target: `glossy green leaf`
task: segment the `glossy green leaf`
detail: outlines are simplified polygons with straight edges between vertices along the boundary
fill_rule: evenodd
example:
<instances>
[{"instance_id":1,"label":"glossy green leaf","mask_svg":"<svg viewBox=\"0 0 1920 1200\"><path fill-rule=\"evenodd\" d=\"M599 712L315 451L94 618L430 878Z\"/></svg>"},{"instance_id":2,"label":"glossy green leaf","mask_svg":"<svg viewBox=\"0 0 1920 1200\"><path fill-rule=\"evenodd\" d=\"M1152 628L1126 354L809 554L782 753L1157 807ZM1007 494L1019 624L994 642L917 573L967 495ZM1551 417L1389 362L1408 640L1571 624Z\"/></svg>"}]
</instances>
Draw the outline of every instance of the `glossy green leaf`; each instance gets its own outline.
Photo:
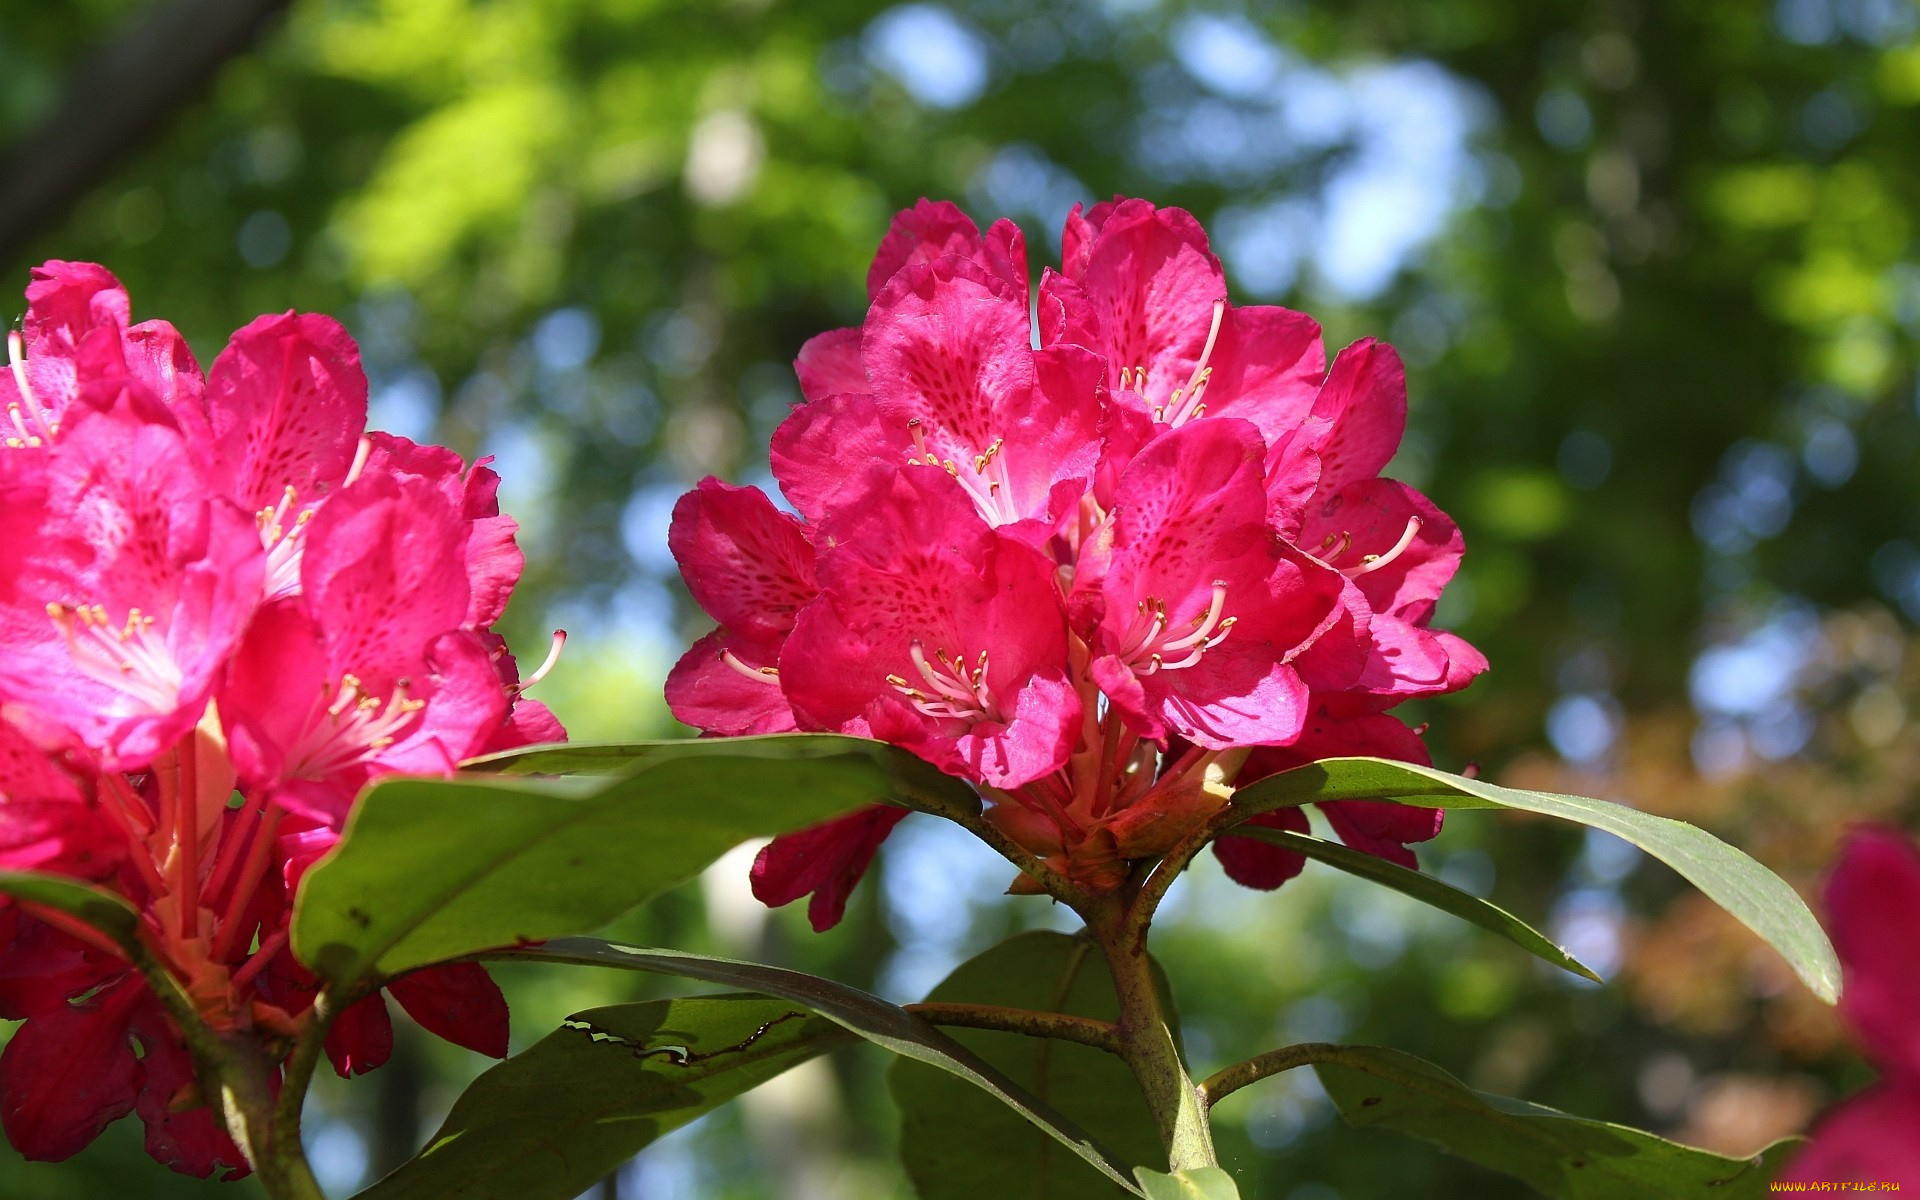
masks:
<instances>
[{"instance_id":1,"label":"glossy green leaf","mask_svg":"<svg viewBox=\"0 0 1920 1200\"><path fill-rule=\"evenodd\" d=\"M1775 948L1815 994L1830 1003L1837 1000L1841 973L1832 946L1806 904L1792 888L1755 860L1695 826L1596 799L1506 788L1425 767L1373 758L1339 758L1313 763L1264 779L1237 792L1231 805L1235 816L1248 817L1278 808L1330 800L1378 800L1443 808L1509 809L1556 817L1617 835L1666 863Z\"/></svg>"},{"instance_id":2,"label":"glossy green leaf","mask_svg":"<svg viewBox=\"0 0 1920 1200\"><path fill-rule=\"evenodd\" d=\"M1239 1200L1240 1195L1232 1178L1225 1170L1215 1167L1196 1168L1167 1175L1142 1167L1135 1170L1136 1177L1149 1200Z\"/></svg>"},{"instance_id":3,"label":"glossy green leaf","mask_svg":"<svg viewBox=\"0 0 1920 1200\"><path fill-rule=\"evenodd\" d=\"M1111 1181L1086 1169L1000 1104L953 1078L915 1062L901 1061L890 1072L890 1088L902 1115L900 1154L922 1200L970 1200L988 1196L1010 1200L1109 1200L1124 1193ZM1099 1138L1130 1163L1166 1163L1155 1125L1130 1069L1114 1055L1083 1045L1004 1032L963 1029L952 1032L955 1039ZM1098 949L1082 938L1044 931L1020 934L959 966L926 998L929 1002L991 1005L1114 1020L1119 1013L1112 980Z\"/></svg>"},{"instance_id":4,"label":"glossy green leaf","mask_svg":"<svg viewBox=\"0 0 1920 1200\"><path fill-rule=\"evenodd\" d=\"M63 912L94 928L118 945L131 947L137 944L138 914L122 897L65 876L31 871L0 871L0 894Z\"/></svg>"},{"instance_id":5,"label":"glossy green leaf","mask_svg":"<svg viewBox=\"0 0 1920 1200\"><path fill-rule=\"evenodd\" d=\"M1595 982L1602 982L1601 978L1552 941L1504 909L1431 876L1341 844L1281 829L1244 825L1234 829L1235 835L1248 837L1281 847L1398 891L1496 933L1547 962Z\"/></svg>"},{"instance_id":6,"label":"glossy green leaf","mask_svg":"<svg viewBox=\"0 0 1920 1200\"><path fill-rule=\"evenodd\" d=\"M1761 1200L1779 1166L1798 1143L1796 1138L1778 1142L1752 1159L1731 1159L1627 1127L1577 1117L1523 1101L1477 1092L1439 1068L1412 1055L1381 1047L1304 1047L1329 1094L1349 1124L1391 1129L1431 1142L1451 1154L1522 1180L1554 1200Z\"/></svg>"},{"instance_id":7,"label":"glossy green leaf","mask_svg":"<svg viewBox=\"0 0 1920 1200\"><path fill-rule=\"evenodd\" d=\"M535 1045L484 1073L464 1092L422 1153L360 1195L365 1200L568 1200L584 1193L656 1138L792 1067L855 1039L845 1028L791 1002L753 995L726 995L616 1005L579 1012Z\"/></svg>"},{"instance_id":8,"label":"glossy green leaf","mask_svg":"<svg viewBox=\"0 0 1920 1200\"><path fill-rule=\"evenodd\" d=\"M797 754L845 753L867 755L886 775L894 786L892 798L909 807L936 813L955 811L978 813L981 801L969 785L897 746L871 739L828 733L791 733L720 739L674 739L625 743L558 743L521 748L480 757L463 764L465 769L504 774L592 775L625 774L689 755L704 758L732 757L777 758Z\"/></svg>"},{"instance_id":9,"label":"glossy green leaf","mask_svg":"<svg viewBox=\"0 0 1920 1200\"><path fill-rule=\"evenodd\" d=\"M360 798L339 845L307 874L298 897L292 935L296 955L326 977L351 982L371 972L385 974L517 942L586 932L687 879L742 840L798 829L890 797L897 788L870 756L833 741L798 740L775 744L761 740L752 745L687 742L684 746L727 749L665 756L625 775L595 779L535 780L488 776L384 780Z\"/></svg>"},{"instance_id":10,"label":"glossy green leaf","mask_svg":"<svg viewBox=\"0 0 1920 1200\"><path fill-rule=\"evenodd\" d=\"M911 1013L880 998L838 982L792 970L661 949L626 946L589 938L566 938L535 946L492 953L489 958L613 967L667 974L754 991L799 1004L904 1058L931 1066L971 1085L962 1092L970 1100L981 1093L992 1096L1000 1106L1036 1127L1119 1185L1119 1193L1110 1188L1099 1195L1139 1195L1121 1161L1044 1098L1035 1096L988 1058ZM1019 1119L1008 1121L1016 1133L1027 1131ZM1098 1181L1098 1176L1084 1171L1081 1175Z\"/></svg>"}]
</instances>

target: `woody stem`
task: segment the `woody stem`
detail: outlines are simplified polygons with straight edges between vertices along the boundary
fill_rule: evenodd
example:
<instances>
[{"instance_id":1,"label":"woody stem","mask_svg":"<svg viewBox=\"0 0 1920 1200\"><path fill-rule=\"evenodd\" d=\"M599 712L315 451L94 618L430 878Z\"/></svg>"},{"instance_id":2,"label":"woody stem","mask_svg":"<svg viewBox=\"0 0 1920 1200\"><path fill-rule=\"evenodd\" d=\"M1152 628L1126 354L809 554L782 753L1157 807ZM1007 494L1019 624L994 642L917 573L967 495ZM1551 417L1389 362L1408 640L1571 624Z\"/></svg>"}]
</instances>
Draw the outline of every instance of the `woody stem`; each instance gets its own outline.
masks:
<instances>
[{"instance_id":1,"label":"woody stem","mask_svg":"<svg viewBox=\"0 0 1920 1200\"><path fill-rule=\"evenodd\" d=\"M326 1200L305 1158L298 1131L298 1113L311 1073L310 1063L302 1075L295 1074L300 1051L298 1045L276 1103L271 1084L274 1063L246 1033L222 1034L207 1026L174 979L142 942L129 945L129 956L172 1021L189 1050L207 1103L216 1110L272 1200ZM319 1021L311 1020L300 1041L318 1044L324 1034ZM295 1113L291 1130L284 1128L278 1114L290 1105Z\"/></svg>"},{"instance_id":2,"label":"woody stem","mask_svg":"<svg viewBox=\"0 0 1920 1200\"><path fill-rule=\"evenodd\" d=\"M1173 1171L1218 1166L1201 1092L1188 1076L1169 1024L1158 983L1146 950L1146 928L1129 922L1125 905L1109 901L1084 913L1107 961L1119 1002L1118 1053L1129 1065L1153 1115Z\"/></svg>"}]
</instances>

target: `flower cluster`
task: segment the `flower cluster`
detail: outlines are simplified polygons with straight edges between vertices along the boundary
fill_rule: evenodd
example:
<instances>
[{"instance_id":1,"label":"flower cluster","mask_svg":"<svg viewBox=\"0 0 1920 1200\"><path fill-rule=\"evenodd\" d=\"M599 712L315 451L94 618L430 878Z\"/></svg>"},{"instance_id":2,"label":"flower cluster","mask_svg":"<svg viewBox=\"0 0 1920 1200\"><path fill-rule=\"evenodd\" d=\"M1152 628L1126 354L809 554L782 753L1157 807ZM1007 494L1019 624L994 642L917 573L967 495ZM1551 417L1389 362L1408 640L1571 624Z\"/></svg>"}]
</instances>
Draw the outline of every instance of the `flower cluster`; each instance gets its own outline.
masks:
<instances>
[{"instance_id":1,"label":"flower cluster","mask_svg":"<svg viewBox=\"0 0 1920 1200\"><path fill-rule=\"evenodd\" d=\"M1380 476L1405 431L1405 372L1391 347L1364 339L1327 364L1316 322L1284 307L1233 305L1203 229L1187 212L1122 198L1067 217L1061 270L1046 270L1031 292L1022 233L1004 220L982 234L954 205L924 201L896 217L867 276L871 307L863 325L812 338L795 363L804 398L773 436L772 470L796 517L759 492L706 479L676 507L670 542L694 598L719 625L679 662L667 685L678 718L713 735L831 729L899 744L978 788L997 827L1085 888L1118 887L1134 860L1162 854L1218 810L1228 786L1322 757L1363 753L1426 762L1420 736L1386 711L1407 699L1458 690L1487 666L1475 649L1428 623L1463 550L1458 527L1413 488ZM809 895L815 928L829 927L902 809L878 807L774 841L753 867L755 893L772 905ZM1438 832L1438 811L1361 801L1323 805L1334 829L1351 845L1413 865L1405 845ZM1251 839L1226 838L1216 850L1235 879L1274 888L1301 868L1299 856ZM1298 809L1261 819L1304 830Z\"/></svg>"},{"instance_id":2,"label":"flower cluster","mask_svg":"<svg viewBox=\"0 0 1920 1200\"><path fill-rule=\"evenodd\" d=\"M513 521L499 514L494 472L443 449L366 431L367 386L353 341L335 321L313 314L264 316L238 332L203 377L184 339L166 322L129 323L128 296L106 270L54 261L33 272L24 331L11 337L0 405L0 869L60 873L119 893L140 913L140 941L214 1031L251 1040L276 1062L311 1010L315 982L287 949L291 899L302 872L333 844L358 791L386 772L445 774L477 752L563 737L549 711L529 699L494 624L522 570ZM26 1020L0 1055L0 1124L27 1158L61 1159L85 1147L110 1121L137 1111L154 1158L195 1176L246 1165L201 1091L181 1034L142 975L110 940L52 907L21 901L0 910L0 1017ZM460 964L395 979L388 990L426 1029L496 1057L506 1052L506 1005L483 968ZM392 1049L388 1010L378 993L343 1014L326 1047L341 1074L372 1070Z\"/></svg>"}]
</instances>

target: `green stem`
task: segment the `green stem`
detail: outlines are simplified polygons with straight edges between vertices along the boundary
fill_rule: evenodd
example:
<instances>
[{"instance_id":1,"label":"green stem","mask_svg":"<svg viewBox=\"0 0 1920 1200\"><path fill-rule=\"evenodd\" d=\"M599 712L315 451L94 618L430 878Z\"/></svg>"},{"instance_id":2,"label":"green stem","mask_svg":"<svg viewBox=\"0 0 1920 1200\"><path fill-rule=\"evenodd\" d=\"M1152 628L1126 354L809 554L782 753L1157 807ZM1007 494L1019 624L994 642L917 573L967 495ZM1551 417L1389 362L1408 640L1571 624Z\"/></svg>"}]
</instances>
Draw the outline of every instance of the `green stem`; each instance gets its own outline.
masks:
<instances>
[{"instance_id":1,"label":"green stem","mask_svg":"<svg viewBox=\"0 0 1920 1200\"><path fill-rule=\"evenodd\" d=\"M1318 1062L1338 1061L1344 1048L1329 1044L1303 1043L1272 1050L1224 1068L1210 1076L1199 1085L1202 1102L1209 1109L1226 1095L1273 1075Z\"/></svg>"},{"instance_id":2,"label":"green stem","mask_svg":"<svg viewBox=\"0 0 1920 1200\"><path fill-rule=\"evenodd\" d=\"M1122 904L1112 903L1087 914L1113 977L1120 1010L1117 1025L1120 1054L1132 1070L1153 1115L1173 1172L1218 1165L1200 1091L1188 1077L1170 1028L1146 946L1145 926L1135 927Z\"/></svg>"},{"instance_id":3,"label":"green stem","mask_svg":"<svg viewBox=\"0 0 1920 1200\"><path fill-rule=\"evenodd\" d=\"M299 1112L312 1071L311 1056L302 1074L295 1074L303 1049L316 1056L324 1039L326 1023L317 1008L298 1044L277 1105L270 1082L274 1064L249 1034L221 1034L207 1025L174 979L142 943L129 946L131 960L181 1034L193 1060L204 1098L217 1111L234 1141L253 1168L264 1190L275 1200L326 1200L307 1163L299 1135ZM283 1129L279 1113L291 1110L291 1125Z\"/></svg>"}]
</instances>

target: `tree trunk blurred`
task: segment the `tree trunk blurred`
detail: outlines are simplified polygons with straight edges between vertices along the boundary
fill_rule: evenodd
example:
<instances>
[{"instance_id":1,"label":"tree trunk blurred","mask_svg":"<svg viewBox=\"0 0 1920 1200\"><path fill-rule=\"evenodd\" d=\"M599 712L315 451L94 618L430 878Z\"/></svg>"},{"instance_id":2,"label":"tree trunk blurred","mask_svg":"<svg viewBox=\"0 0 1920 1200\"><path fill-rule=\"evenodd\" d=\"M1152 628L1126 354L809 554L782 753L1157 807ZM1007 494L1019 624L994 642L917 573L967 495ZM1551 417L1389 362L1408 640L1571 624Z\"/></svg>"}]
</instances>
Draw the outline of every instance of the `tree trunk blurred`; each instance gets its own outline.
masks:
<instances>
[{"instance_id":1,"label":"tree trunk blurred","mask_svg":"<svg viewBox=\"0 0 1920 1200\"><path fill-rule=\"evenodd\" d=\"M35 235L55 222L129 152L166 126L182 108L200 95L225 63L248 48L289 0L169 0L151 6L72 71L59 101L34 130L0 156L0 261L14 256Z\"/></svg>"}]
</instances>

